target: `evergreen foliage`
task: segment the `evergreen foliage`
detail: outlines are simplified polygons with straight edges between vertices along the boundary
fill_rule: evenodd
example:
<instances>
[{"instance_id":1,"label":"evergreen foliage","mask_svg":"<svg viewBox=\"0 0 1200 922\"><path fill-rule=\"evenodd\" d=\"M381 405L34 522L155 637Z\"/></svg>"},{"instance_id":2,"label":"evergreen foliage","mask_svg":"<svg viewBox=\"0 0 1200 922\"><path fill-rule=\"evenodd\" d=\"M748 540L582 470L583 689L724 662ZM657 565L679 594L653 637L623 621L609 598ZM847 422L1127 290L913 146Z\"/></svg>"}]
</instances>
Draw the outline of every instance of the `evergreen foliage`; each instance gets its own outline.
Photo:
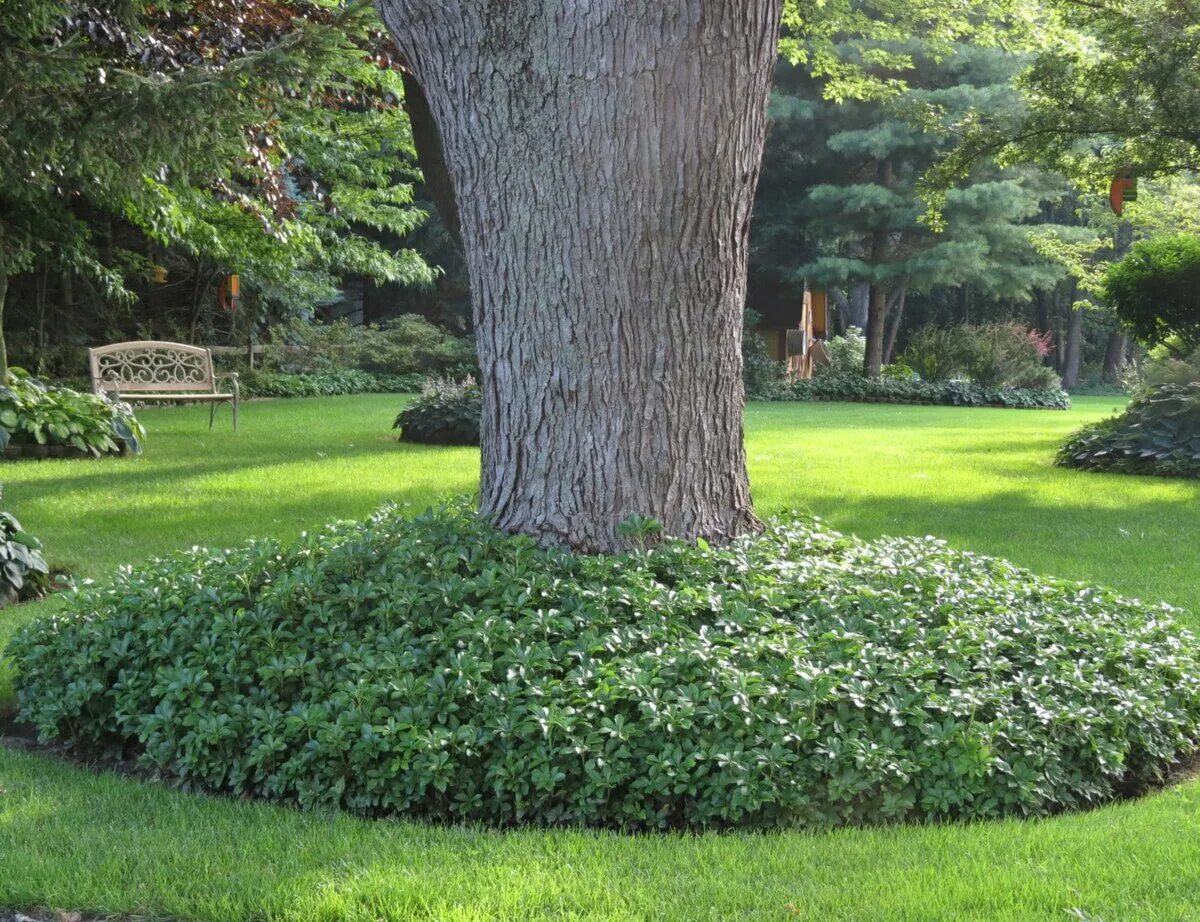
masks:
<instances>
[{"instance_id":1,"label":"evergreen foliage","mask_svg":"<svg viewBox=\"0 0 1200 922\"><path fill-rule=\"evenodd\" d=\"M939 234L923 222L925 207L919 186L923 174L954 144L949 128L963 113L979 108L1009 117L1020 109L1020 98L1010 84L1021 60L997 50L961 46L950 57L937 60L921 42L911 41L874 49L913 60L913 71L894 74L904 79L904 90L889 100L829 101L826 84L787 64L780 64L772 106L773 126L755 218L755 270L787 280L798 292L805 282L837 292L868 285L874 300L870 312L848 321L865 325L868 336L867 360L875 372L882 359L883 325L906 292L961 286L1025 301L1035 289L1050 287L1063 276L1061 268L1039 255L1030 242L1028 224L1038 215L1042 204L1062 194L1062 184L1029 170L1004 170L981 164L962 185L947 195ZM857 43L841 47L846 60L860 64L871 54Z\"/></svg>"},{"instance_id":2,"label":"evergreen foliage","mask_svg":"<svg viewBox=\"0 0 1200 922\"><path fill-rule=\"evenodd\" d=\"M358 2L347 5L285 0L88 4L72 0L20 0L0 9L0 279L40 266L84 280L108 302L130 301L135 280L151 275L154 250L172 249L242 276L251 314L272 303L305 303L330 296L340 275L351 271L383 280L428 281L431 271L414 252L386 250L363 233L366 228L404 234L423 217L411 205L411 187L398 179L399 158L411 150L398 67L389 59L371 9ZM123 247L113 228L128 227L142 236Z\"/></svg>"}]
</instances>

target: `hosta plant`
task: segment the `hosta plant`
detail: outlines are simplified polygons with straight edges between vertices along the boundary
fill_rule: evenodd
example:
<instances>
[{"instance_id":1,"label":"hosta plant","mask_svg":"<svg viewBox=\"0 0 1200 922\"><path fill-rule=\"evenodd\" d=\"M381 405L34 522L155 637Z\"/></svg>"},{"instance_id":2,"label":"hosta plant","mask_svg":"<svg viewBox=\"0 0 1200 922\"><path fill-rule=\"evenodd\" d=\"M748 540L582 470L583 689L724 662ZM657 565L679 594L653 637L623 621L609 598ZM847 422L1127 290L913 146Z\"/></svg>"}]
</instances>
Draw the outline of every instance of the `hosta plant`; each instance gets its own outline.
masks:
<instances>
[{"instance_id":1,"label":"hosta plant","mask_svg":"<svg viewBox=\"0 0 1200 922\"><path fill-rule=\"evenodd\" d=\"M24 530L20 522L8 512L0 512L0 606L40 597L46 593L49 587L49 568L41 552L41 544L39 540Z\"/></svg>"},{"instance_id":2,"label":"hosta plant","mask_svg":"<svg viewBox=\"0 0 1200 922\"><path fill-rule=\"evenodd\" d=\"M1093 470L1200 478L1200 381L1184 385L1162 385L1135 399L1122 414L1088 426L1076 433L1059 451L1058 464L1065 466Z\"/></svg>"},{"instance_id":3,"label":"hosta plant","mask_svg":"<svg viewBox=\"0 0 1200 922\"><path fill-rule=\"evenodd\" d=\"M128 450L136 454L142 451L145 432L129 405L99 396L40 381L20 369L12 368L7 383L0 385L0 450L23 446L66 449L95 456Z\"/></svg>"},{"instance_id":4,"label":"hosta plant","mask_svg":"<svg viewBox=\"0 0 1200 922\"><path fill-rule=\"evenodd\" d=\"M834 825L1041 815L1097 804L1155 783L1196 751L1200 729L1200 651L1168 606L1143 604L1100 589L1042 578L1003 561L956 551L934 539L857 540L810 520L781 519L723 548L674 540L633 541L636 550L604 556L574 554L503 533L457 505L410 519L389 508L362 523L338 523L285 544L264 539L227 551L191 550L135 567L68 597L62 612L29 626L10 643L22 715L47 739L118 750L187 787L357 813L497 824L584 825L637 829Z\"/></svg>"},{"instance_id":5,"label":"hosta plant","mask_svg":"<svg viewBox=\"0 0 1200 922\"><path fill-rule=\"evenodd\" d=\"M396 417L393 427L400 430L400 440L427 444L476 446L480 444L480 421L482 410L482 400L480 388L470 376L461 381L446 379L432 379L426 383L420 395L409 403Z\"/></svg>"}]
</instances>

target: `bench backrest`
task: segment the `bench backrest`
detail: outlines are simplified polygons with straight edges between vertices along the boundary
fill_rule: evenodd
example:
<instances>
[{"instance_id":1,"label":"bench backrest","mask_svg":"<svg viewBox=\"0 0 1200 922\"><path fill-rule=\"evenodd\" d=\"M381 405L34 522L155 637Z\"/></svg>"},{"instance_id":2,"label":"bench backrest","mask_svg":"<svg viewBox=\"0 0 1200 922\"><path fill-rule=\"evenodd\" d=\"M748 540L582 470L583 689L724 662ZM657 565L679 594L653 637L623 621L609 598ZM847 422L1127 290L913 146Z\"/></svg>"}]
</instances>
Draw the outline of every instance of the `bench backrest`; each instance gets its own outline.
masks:
<instances>
[{"instance_id":1,"label":"bench backrest","mask_svg":"<svg viewBox=\"0 0 1200 922\"><path fill-rule=\"evenodd\" d=\"M180 343L149 341L136 341L115 344L89 349L89 362L93 391L98 393L115 388L121 393L216 392L215 377L210 349Z\"/></svg>"}]
</instances>

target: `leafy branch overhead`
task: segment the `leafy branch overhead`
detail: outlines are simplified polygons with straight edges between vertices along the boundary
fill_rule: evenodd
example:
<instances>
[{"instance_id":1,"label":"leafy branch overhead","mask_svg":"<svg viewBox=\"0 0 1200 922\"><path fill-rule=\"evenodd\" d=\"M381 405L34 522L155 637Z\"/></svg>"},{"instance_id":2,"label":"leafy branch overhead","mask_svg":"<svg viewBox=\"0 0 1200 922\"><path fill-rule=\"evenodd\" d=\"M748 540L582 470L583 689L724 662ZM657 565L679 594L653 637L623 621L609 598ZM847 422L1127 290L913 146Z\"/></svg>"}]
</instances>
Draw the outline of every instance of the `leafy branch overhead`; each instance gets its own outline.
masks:
<instances>
[{"instance_id":1,"label":"leafy branch overhead","mask_svg":"<svg viewBox=\"0 0 1200 922\"><path fill-rule=\"evenodd\" d=\"M218 0L196 3L112 3L93 7L70 0L26 0L0 7L0 269L9 275L41 261L70 269L98 283L111 298L125 295L123 274L115 269L98 226L113 220L131 223L152 240L234 268L265 293L329 293L339 272L355 271L381 280L428 281L432 273L415 252L389 251L361 232L366 228L404 234L424 218L411 201L411 142L401 107L401 79L369 5Z\"/></svg>"}]
</instances>

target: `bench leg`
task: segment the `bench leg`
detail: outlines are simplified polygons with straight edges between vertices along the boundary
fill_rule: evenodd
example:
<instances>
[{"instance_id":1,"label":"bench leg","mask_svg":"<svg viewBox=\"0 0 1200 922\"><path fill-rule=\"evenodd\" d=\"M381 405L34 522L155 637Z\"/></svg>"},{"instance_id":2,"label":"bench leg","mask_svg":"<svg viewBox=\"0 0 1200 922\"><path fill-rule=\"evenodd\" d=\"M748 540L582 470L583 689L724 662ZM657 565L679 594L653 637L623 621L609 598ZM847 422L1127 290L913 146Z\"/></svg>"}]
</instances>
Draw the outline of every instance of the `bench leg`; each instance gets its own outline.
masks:
<instances>
[{"instance_id":1,"label":"bench leg","mask_svg":"<svg viewBox=\"0 0 1200 922\"><path fill-rule=\"evenodd\" d=\"M214 425L215 417L216 410L218 405L216 401L213 401L210 405L210 417L209 428L211 431Z\"/></svg>"},{"instance_id":2,"label":"bench leg","mask_svg":"<svg viewBox=\"0 0 1200 922\"><path fill-rule=\"evenodd\" d=\"M239 414L239 395L235 392L232 402L232 410L233 428L235 432L238 430Z\"/></svg>"}]
</instances>

